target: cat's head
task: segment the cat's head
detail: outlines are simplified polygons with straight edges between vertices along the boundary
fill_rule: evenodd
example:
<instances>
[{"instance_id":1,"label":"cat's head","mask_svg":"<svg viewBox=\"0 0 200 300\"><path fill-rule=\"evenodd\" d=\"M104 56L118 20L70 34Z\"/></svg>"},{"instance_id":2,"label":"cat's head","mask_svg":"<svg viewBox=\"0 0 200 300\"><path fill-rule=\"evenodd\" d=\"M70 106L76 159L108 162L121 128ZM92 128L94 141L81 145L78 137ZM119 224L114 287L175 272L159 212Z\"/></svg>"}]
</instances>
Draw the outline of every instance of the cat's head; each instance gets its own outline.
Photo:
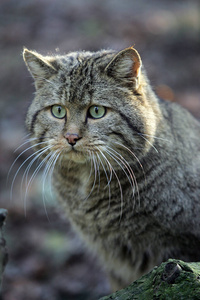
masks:
<instances>
[{"instance_id":1,"label":"cat's head","mask_svg":"<svg viewBox=\"0 0 200 300\"><path fill-rule=\"evenodd\" d=\"M141 71L142 67L141 59L137 51L131 47L117 53L113 51L85 52L74 52L66 55L42 56L36 52L25 49L23 55L27 66L35 81L36 92L35 97L28 110L26 122L28 129L31 134L37 149L44 149L43 154L48 155L52 153L58 154L66 164L69 160L82 163L99 156L103 159L110 159L115 160L125 153L133 158L143 152L148 151L156 128L156 114L158 110L155 99L150 99L152 93L145 74Z\"/></svg>"}]
</instances>

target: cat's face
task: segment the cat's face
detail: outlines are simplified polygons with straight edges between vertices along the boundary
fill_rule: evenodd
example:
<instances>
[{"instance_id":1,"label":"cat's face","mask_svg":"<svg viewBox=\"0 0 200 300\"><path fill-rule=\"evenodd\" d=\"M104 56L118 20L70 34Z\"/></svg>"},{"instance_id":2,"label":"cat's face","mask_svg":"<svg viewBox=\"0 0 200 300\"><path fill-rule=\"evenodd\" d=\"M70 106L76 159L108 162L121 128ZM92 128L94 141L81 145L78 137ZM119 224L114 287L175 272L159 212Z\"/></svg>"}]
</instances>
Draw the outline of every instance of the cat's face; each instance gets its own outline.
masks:
<instances>
[{"instance_id":1,"label":"cat's face","mask_svg":"<svg viewBox=\"0 0 200 300\"><path fill-rule=\"evenodd\" d=\"M148 149L150 144L151 137L155 132L156 122L153 110L144 95L144 90L146 86L141 74L141 60L136 50L130 47L116 54L111 51L103 51L94 53L88 52L76 52L64 56L44 57L34 52L24 50L24 59L35 81L36 91L36 96L29 109L26 122L37 149L44 149L42 155L51 157L62 156L62 163L74 162L81 163L100 157L105 160L110 159L114 162L121 159L120 156L126 154L133 157L132 152L136 155Z\"/></svg>"}]
</instances>

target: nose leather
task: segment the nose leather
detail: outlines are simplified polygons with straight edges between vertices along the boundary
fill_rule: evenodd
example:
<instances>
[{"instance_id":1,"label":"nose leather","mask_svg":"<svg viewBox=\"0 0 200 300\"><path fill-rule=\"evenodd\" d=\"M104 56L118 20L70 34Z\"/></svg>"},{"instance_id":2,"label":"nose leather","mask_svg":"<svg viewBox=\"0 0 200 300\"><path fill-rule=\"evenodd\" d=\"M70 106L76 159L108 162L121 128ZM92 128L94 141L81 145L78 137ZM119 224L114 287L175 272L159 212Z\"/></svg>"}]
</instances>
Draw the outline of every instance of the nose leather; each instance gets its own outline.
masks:
<instances>
[{"instance_id":1,"label":"nose leather","mask_svg":"<svg viewBox=\"0 0 200 300\"><path fill-rule=\"evenodd\" d=\"M70 145L75 145L77 141L81 139L81 137L79 137L79 135L75 133L67 133L64 135L66 139Z\"/></svg>"}]
</instances>

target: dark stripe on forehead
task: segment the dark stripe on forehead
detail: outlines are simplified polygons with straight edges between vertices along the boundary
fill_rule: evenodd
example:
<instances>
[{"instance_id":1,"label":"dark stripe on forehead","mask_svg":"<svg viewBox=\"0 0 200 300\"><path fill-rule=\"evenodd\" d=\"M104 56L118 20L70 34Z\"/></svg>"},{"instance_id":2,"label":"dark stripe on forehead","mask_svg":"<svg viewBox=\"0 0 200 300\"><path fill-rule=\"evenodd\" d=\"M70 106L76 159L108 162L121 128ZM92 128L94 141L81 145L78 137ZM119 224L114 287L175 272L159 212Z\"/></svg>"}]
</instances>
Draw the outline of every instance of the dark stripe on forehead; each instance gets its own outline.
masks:
<instances>
[{"instance_id":1,"label":"dark stripe on forehead","mask_svg":"<svg viewBox=\"0 0 200 300\"><path fill-rule=\"evenodd\" d=\"M91 72L94 66L100 61L102 61L103 56L107 55L105 54L101 55L96 57L94 56L85 57L81 62L80 59L78 59L79 63L74 66L71 71L69 75L72 76L76 77L83 76L88 76Z\"/></svg>"},{"instance_id":2,"label":"dark stripe on forehead","mask_svg":"<svg viewBox=\"0 0 200 300\"><path fill-rule=\"evenodd\" d=\"M92 95L92 91L93 77L91 74L85 75L87 74L83 75L79 78L77 76L77 82L74 77L73 82L71 86L70 93L69 102L73 103L76 100L80 101L81 100L82 100L85 93L89 93L91 99ZM85 71L89 73L89 70L87 70Z\"/></svg>"},{"instance_id":3,"label":"dark stripe on forehead","mask_svg":"<svg viewBox=\"0 0 200 300\"><path fill-rule=\"evenodd\" d=\"M73 95L72 92L70 98L69 102L74 103L72 102L77 101L82 102L85 97L85 94L88 94L89 96L90 101L91 103L93 93L93 89L92 89L90 84L86 82L87 83L77 84L77 86L73 91ZM88 102L87 104L89 104Z\"/></svg>"},{"instance_id":4,"label":"dark stripe on forehead","mask_svg":"<svg viewBox=\"0 0 200 300\"><path fill-rule=\"evenodd\" d=\"M76 59L80 62L79 63L74 66L70 72L69 75L71 78L71 82L70 93L69 102L73 103L76 99L80 101L80 100L84 99L82 98L87 91L90 96L91 99L92 95L92 86L94 82L94 74L99 71L97 69L99 65L101 65L104 60L104 57L108 56L108 53L102 53L104 54L100 54L97 56L92 56L86 57L81 61L80 61L81 57Z\"/></svg>"},{"instance_id":5,"label":"dark stripe on forehead","mask_svg":"<svg viewBox=\"0 0 200 300\"><path fill-rule=\"evenodd\" d=\"M83 85L84 78L81 77L80 79L75 82L72 83L74 84L72 84L70 93L69 102L72 103L78 98L80 98L80 92L81 94L83 93L82 89L83 91L82 83Z\"/></svg>"}]
</instances>

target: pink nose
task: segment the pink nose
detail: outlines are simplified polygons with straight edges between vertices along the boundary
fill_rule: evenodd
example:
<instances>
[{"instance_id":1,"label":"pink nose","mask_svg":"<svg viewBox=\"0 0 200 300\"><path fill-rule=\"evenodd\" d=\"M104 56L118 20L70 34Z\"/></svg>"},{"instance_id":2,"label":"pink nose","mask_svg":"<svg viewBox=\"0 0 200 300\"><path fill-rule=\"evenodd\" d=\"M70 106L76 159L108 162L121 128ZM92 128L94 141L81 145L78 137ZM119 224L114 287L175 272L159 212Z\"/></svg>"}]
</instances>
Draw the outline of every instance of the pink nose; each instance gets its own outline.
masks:
<instances>
[{"instance_id":1,"label":"pink nose","mask_svg":"<svg viewBox=\"0 0 200 300\"><path fill-rule=\"evenodd\" d=\"M70 133L66 133L64 136L70 145L72 145L72 146L76 144L77 141L81 139L78 134Z\"/></svg>"}]
</instances>

